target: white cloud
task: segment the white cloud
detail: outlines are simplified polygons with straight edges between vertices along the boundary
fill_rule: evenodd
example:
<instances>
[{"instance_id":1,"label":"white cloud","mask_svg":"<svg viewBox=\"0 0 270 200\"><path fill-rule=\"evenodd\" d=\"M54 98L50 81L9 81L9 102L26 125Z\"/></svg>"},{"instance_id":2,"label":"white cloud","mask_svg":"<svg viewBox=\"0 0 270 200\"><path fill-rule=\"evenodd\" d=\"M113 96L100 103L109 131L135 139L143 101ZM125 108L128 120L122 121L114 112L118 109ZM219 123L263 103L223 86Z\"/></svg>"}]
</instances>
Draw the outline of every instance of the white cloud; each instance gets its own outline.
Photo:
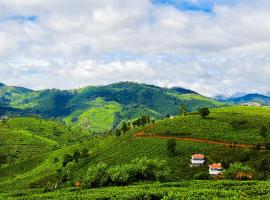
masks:
<instances>
[{"instance_id":1,"label":"white cloud","mask_svg":"<svg viewBox=\"0 0 270 200\"><path fill-rule=\"evenodd\" d=\"M179 10L171 6L160 6L154 5L148 0L133 1L119 0L102 0L96 1L80 0L76 1L70 0L28 0L1 0L0 8L0 82L22 85L34 88L51 87L67 88L80 86L88 84L103 84L120 81L127 80L172 86L181 86L193 89L207 95L212 95L222 93L230 94L239 91L247 92L252 91L265 92L269 91L270 45L270 12L269 14L270 4L268 0L239 0L238 3L228 5L215 3L213 14L198 12L187 12ZM37 20L15 20L14 17L37 16ZM203 3L203 0L193 2L199 4Z\"/></svg>"}]
</instances>

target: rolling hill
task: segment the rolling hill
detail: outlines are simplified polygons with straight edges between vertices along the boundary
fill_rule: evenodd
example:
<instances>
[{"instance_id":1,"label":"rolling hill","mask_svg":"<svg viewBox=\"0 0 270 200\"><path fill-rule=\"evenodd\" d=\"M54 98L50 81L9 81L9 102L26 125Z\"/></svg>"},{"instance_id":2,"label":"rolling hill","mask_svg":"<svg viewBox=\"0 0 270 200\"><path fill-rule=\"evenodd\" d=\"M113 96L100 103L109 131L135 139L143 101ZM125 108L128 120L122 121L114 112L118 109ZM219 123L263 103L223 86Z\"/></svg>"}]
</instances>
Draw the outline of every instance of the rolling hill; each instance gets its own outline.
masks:
<instances>
[{"instance_id":1,"label":"rolling hill","mask_svg":"<svg viewBox=\"0 0 270 200\"><path fill-rule=\"evenodd\" d=\"M123 193L129 196L138 195L157 195L149 188L156 187L160 189L158 196L167 196L172 190L183 195L195 195L202 194L207 200L207 195L214 195L218 198L227 197L236 197L248 199L259 195L269 197L269 182L212 181L208 175L208 164L215 162L221 162L226 170L230 167L230 163L240 162L254 168L254 180L266 180L270 179L269 166L270 151L265 149L258 149L255 145L264 143L265 139L259 134L260 128L265 125L269 131L270 114L270 108L262 107L231 106L211 109L210 117L202 118L196 111L185 116L179 116L172 119L161 119L144 126L134 127L126 133L119 136L112 134L92 136L83 131L79 133L80 129L57 121L26 117L11 118L1 122L1 142L13 144L32 144L29 148L22 148L10 150L8 163L0 165L0 192L3 198L19 196L23 198L59 198L62 192L68 195L62 197L69 199L79 192L82 198L106 198L108 193L116 195L120 198ZM115 166L128 163L137 158L143 158L165 160L170 170L166 182L172 181L176 183L164 183L155 186L155 182L143 182L136 186L114 187L86 190L73 188L75 181L84 181L88 169L104 162L109 166ZM190 156L194 153L202 153L206 155L207 161L205 166L192 169L189 165ZM176 137L176 150L173 156L168 155L167 148L167 141ZM76 161L72 158L67 166L63 166L63 161L78 152L87 152ZM58 181L59 172L68 169L69 174L63 183ZM218 143L210 143L194 140L180 140L186 138L194 139L199 138ZM219 190L225 186L230 188L228 193ZM93 104L104 104L103 99L99 99ZM250 144L255 146L237 146L232 144ZM194 179L210 179L207 181L194 182ZM206 184L204 191L197 184ZM218 142L227 142L233 145L227 146ZM41 148L37 151L33 148L36 144ZM252 191L257 193L249 192L248 186L252 187ZM55 189L46 190L50 185ZM241 195L237 197L238 191L242 191ZM141 132L145 135L137 135ZM193 191L188 193L189 189Z\"/></svg>"},{"instance_id":2,"label":"rolling hill","mask_svg":"<svg viewBox=\"0 0 270 200\"><path fill-rule=\"evenodd\" d=\"M263 95L259 94L246 94L248 95L241 96L239 97L226 99L225 102L235 104L240 104L252 102L257 102L262 104L263 105L270 105L270 97L268 96Z\"/></svg>"},{"instance_id":3,"label":"rolling hill","mask_svg":"<svg viewBox=\"0 0 270 200\"><path fill-rule=\"evenodd\" d=\"M105 131L117 127L123 120L131 120L143 115L148 115L155 119L159 119L169 115L177 115L179 112L179 107L181 103L185 104L188 111L193 111L203 107L218 107L224 105L224 103L200 95L193 91L182 88L161 88L156 86L129 82L122 82L104 86L92 86L71 90L59 90L55 89L47 90L35 91L24 88L7 86L1 83L0 92L0 114L28 116L37 115L47 118L52 118L64 120L67 124L75 124L80 127L89 129L95 132Z\"/></svg>"}]
</instances>

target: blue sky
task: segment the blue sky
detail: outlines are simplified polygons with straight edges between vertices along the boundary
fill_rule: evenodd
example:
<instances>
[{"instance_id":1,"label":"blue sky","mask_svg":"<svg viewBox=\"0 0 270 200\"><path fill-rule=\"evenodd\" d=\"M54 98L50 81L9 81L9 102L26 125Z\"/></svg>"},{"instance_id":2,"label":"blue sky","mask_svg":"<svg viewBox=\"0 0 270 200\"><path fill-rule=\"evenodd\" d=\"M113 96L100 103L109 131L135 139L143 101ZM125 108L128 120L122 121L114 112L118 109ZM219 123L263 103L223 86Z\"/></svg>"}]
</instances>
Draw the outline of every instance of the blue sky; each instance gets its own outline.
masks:
<instances>
[{"instance_id":1,"label":"blue sky","mask_svg":"<svg viewBox=\"0 0 270 200\"><path fill-rule=\"evenodd\" d=\"M152 0L153 3L157 5L169 5L173 6L178 9L183 11L200 12L211 13L215 12L213 10L214 5L220 4L227 5L235 5L237 2L237 0L192 0Z\"/></svg>"},{"instance_id":2,"label":"blue sky","mask_svg":"<svg viewBox=\"0 0 270 200\"><path fill-rule=\"evenodd\" d=\"M37 1L1 0L0 8L0 81L10 85L19 85L35 89L54 88L75 88L90 85L101 85L121 81L133 81L164 86L177 86L189 88L208 96L220 94L229 95L238 92L252 92L269 93L270 59L270 12L270 0L142 0L138 1L112 0L87 1L83 0L55 0Z\"/></svg>"}]
</instances>

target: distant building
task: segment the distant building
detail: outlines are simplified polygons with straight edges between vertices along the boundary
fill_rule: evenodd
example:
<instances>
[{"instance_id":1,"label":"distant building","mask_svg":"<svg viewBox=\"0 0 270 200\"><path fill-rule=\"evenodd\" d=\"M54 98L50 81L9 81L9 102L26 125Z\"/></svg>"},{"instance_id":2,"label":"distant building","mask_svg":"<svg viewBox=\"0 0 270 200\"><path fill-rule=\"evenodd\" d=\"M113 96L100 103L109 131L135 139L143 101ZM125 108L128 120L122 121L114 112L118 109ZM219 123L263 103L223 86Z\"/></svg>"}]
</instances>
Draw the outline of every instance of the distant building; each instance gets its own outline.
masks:
<instances>
[{"instance_id":1,"label":"distant building","mask_svg":"<svg viewBox=\"0 0 270 200\"><path fill-rule=\"evenodd\" d=\"M7 116L2 116L1 115L0 120L8 120L10 118Z\"/></svg>"},{"instance_id":2,"label":"distant building","mask_svg":"<svg viewBox=\"0 0 270 200\"><path fill-rule=\"evenodd\" d=\"M247 106L261 106L263 105L259 102L254 101L252 102L243 103L240 105Z\"/></svg>"},{"instance_id":3,"label":"distant building","mask_svg":"<svg viewBox=\"0 0 270 200\"><path fill-rule=\"evenodd\" d=\"M223 170L221 163L214 163L210 165L209 166L209 174L213 176L215 176L221 174L221 173Z\"/></svg>"},{"instance_id":4,"label":"distant building","mask_svg":"<svg viewBox=\"0 0 270 200\"><path fill-rule=\"evenodd\" d=\"M202 154L194 154L191 156L190 165L191 167L202 166L205 164L205 156Z\"/></svg>"}]
</instances>

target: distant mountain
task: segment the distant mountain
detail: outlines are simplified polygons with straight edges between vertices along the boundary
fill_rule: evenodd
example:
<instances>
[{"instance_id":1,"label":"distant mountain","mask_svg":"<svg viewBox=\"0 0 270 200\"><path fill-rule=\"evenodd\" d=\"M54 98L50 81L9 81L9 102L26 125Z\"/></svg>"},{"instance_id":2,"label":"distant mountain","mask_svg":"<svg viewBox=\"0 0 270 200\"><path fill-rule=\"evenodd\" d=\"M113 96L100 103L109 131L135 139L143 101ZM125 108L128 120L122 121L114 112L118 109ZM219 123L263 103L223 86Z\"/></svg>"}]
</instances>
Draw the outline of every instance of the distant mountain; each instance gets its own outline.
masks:
<instances>
[{"instance_id":1,"label":"distant mountain","mask_svg":"<svg viewBox=\"0 0 270 200\"><path fill-rule=\"evenodd\" d=\"M193 91L179 87L170 89L158 87L153 85L140 84L131 82L121 82L104 86L90 86L78 89L70 90L59 90L55 89L36 91L30 90L26 88L5 86L0 88L0 113L6 113L5 110L10 114L25 114L30 115L37 114L47 118L57 118L63 120L67 123L71 123L88 128L94 131L98 131L107 130L117 126L122 121L136 118L142 115L148 115L154 118L161 118L167 115L177 115L179 112L180 103L184 103L189 111L197 110L201 107L217 107L225 104L203 96Z\"/></svg>"},{"instance_id":2,"label":"distant mountain","mask_svg":"<svg viewBox=\"0 0 270 200\"><path fill-rule=\"evenodd\" d=\"M192 93L197 94L197 93L191 90L179 87L174 87L170 88L170 89L178 93L185 94L191 94Z\"/></svg>"},{"instance_id":3,"label":"distant mountain","mask_svg":"<svg viewBox=\"0 0 270 200\"><path fill-rule=\"evenodd\" d=\"M258 102L264 105L270 105L270 97L268 96L263 95L254 93L255 94L248 94L240 97L234 98L230 98L225 100L225 102L229 103L238 104L253 102Z\"/></svg>"},{"instance_id":4,"label":"distant mountain","mask_svg":"<svg viewBox=\"0 0 270 200\"><path fill-rule=\"evenodd\" d=\"M0 88L5 86L5 84L1 83L0 84Z\"/></svg>"}]
</instances>

